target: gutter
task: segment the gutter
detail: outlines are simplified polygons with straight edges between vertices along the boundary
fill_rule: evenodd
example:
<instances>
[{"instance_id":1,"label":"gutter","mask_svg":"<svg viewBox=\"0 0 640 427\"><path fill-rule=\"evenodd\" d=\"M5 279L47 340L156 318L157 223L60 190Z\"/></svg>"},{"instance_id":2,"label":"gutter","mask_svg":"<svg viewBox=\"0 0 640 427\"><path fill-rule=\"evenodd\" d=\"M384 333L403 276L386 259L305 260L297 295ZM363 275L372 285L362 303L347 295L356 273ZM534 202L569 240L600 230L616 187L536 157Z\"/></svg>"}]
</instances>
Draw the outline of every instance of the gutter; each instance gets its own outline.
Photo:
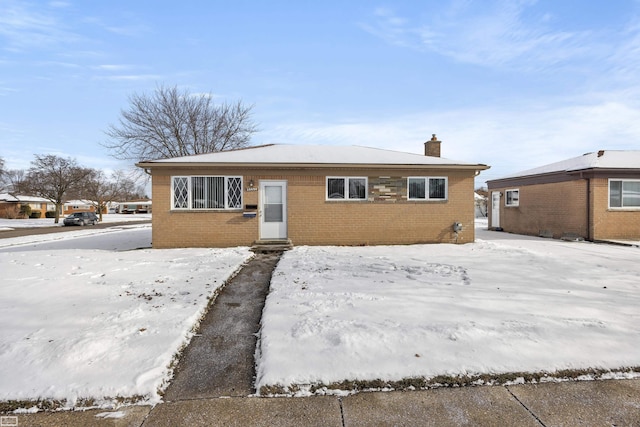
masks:
<instances>
[{"instance_id":1,"label":"gutter","mask_svg":"<svg viewBox=\"0 0 640 427\"><path fill-rule=\"evenodd\" d=\"M294 169L329 169L342 168L365 169L455 169L480 171L489 169L491 167L483 164L356 164L352 163L346 164L294 163L229 163L195 162L156 162L151 161L135 163L135 165L146 170L154 168L217 168L221 167L230 168L250 168L267 169L271 168Z\"/></svg>"},{"instance_id":2,"label":"gutter","mask_svg":"<svg viewBox=\"0 0 640 427\"><path fill-rule=\"evenodd\" d=\"M593 241L592 231L591 216L590 210L591 202L591 178L587 177L586 182L587 187L586 202L587 206L586 207L587 211L586 213L587 233L587 237L586 235L588 241Z\"/></svg>"}]
</instances>

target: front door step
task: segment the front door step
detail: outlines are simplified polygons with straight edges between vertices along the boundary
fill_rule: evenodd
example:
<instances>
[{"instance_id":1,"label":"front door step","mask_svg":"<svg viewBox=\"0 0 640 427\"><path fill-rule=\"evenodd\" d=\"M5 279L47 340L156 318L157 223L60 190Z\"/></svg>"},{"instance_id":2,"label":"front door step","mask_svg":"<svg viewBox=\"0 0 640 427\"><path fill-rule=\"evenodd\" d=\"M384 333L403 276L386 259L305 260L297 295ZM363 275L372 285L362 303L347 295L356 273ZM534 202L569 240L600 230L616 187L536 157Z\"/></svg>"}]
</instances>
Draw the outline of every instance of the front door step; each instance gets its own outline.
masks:
<instances>
[{"instance_id":1,"label":"front door step","mask_svg":"<svg viewBox=\"0 0 640 427\"><path fill-rule=\"evenodd\" d=\"M293 246L291 239L261 239L255 241L252 246L251 250L258 253L271 252L280 252L290 250Z\"/></svg>"}]
</instances>

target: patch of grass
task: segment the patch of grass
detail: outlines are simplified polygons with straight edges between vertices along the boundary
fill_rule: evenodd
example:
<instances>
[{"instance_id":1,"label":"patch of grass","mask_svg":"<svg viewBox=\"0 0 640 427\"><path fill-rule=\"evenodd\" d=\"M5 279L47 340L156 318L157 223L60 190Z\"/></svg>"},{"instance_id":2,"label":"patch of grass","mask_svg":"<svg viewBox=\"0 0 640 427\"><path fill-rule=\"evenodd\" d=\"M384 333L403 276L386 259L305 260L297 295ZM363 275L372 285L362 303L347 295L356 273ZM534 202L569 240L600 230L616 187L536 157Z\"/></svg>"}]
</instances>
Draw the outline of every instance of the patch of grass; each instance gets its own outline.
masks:
<instances>
[{"instance_id":1,"label":"patch of grass","mask_svg":"<svg viewBox=\"0 0 640 427\"><path fill-rule=\"evenodd\" d=\"M18 409L24 408L27 409L31 408L36 407L41 411L52 410L65 406L66 400L46 400L12 400L0 402L0 413L12 412Z\"/></svg>"},{"instance_id":2,"label":"patch of grass","mask_svg":"<svg viewBox=\"0 0 640 427\"><path fill-rule=\"evenodd\" d=\"M265 396L283 395L288 394L294 394L290 390L290 388L277 384L273 385L262 386L259 391L260 391L260 395Z\"/></svg>"},{"instance_id":3,"label":"patch of grass","mask_svg":"<svg viewBox=\"0 0 640 427\"><path fill-rule=\"evenodd\" d=\"M449 387L468 387L486 385L535 384L547 381L576 381L588 377L596 380L605 378L613 374L640 374L640 366L634 367L624 367L615 370L596 368L557 370L559 371L517 372L494 374L460 375L443 375L432 377L410 377L392 381L387 381L379 379L369 380L346 380L326 384L322 383L316 383L304 386L313 394L325 394L327 390L340 391L354 393L366 391L389 390L405 391L410 390L420 390ZM293 395L301 389L300 385L292 384L287 386L279 384L262 386L259 391L261 396Z\"/></svg>"},{"instance_id":4,"label":"patch of grass","mask_svg":"<svg viewBox=\"0 0 640 427\"><path fill-rule=\"evenodd\" d=\"M111 402L116 407L124 406L134 404L146 400L145 396L139 395L124 397L125 396L107 397L100 399L100 403L94 398L79 398L71 408L69 407L67 399L48 399L26 400L18 400L0 401L0 413L12 413L17 410L22 409L29 409L34 407L41 411L54 411L64 409L88 409L97 407L102 403L106 403Z\"/></svg>"}]
</instances>

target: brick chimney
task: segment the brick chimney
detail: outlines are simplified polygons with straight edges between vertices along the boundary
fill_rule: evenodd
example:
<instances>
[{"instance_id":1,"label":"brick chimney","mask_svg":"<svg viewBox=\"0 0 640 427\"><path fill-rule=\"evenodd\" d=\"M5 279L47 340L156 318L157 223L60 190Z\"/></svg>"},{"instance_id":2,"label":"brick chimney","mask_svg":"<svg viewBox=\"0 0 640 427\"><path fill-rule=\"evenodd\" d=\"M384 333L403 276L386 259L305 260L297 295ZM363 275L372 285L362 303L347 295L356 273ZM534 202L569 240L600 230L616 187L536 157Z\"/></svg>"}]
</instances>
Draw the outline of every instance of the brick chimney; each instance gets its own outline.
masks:
<instances>
[{"instance_id":1,"label":"brick chimney","mask_svg":"<svg viewBox=\"0 0 640 427\"><path fill-rule=\"evenodd\" d=\"M441 141L437 140L436 134L432 134L432 138L428 141L424 143L425 147L425 156L440 157L441 145Z\"/></svg>"}]
</instances>

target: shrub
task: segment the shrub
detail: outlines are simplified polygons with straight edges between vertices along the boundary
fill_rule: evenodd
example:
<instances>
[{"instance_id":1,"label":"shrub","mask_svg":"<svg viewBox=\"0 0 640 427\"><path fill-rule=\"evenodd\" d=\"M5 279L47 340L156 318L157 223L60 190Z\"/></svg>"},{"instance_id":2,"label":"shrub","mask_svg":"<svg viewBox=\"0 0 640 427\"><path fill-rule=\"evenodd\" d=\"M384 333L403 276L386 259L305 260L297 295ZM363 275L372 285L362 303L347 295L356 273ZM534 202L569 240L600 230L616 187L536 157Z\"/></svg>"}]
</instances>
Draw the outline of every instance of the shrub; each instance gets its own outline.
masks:
<instances>
[{"instance_id":1,"label":"shrub","mask_svg":"<svg viewBox=\"0 0 640 427\"><path fill-rule=\"evenodd\" d=\"M30 212L29 218L41 218L42 213L39 211L35 210Z\"/></svg>"},{"instance_id":2,"label":"shrub","mask_svg":"<svg viewBox=\"0 0 640 427\"><path fill-rule=\"evenodd\" d=\"M32 210L30 206L28 205L21 205L20 210L20 214L22 218L26 218L30 217Z\"/></svg>"},{"instance_id":3,"label":"shrub","mask_svg":"<svg viewBox=\"0 0 640 427\"><path fill-rule=\"evenodd\" d=\"M55 218L55 211L46 211L45 214L45 218Z\"/></svg>"}]
</instances>

